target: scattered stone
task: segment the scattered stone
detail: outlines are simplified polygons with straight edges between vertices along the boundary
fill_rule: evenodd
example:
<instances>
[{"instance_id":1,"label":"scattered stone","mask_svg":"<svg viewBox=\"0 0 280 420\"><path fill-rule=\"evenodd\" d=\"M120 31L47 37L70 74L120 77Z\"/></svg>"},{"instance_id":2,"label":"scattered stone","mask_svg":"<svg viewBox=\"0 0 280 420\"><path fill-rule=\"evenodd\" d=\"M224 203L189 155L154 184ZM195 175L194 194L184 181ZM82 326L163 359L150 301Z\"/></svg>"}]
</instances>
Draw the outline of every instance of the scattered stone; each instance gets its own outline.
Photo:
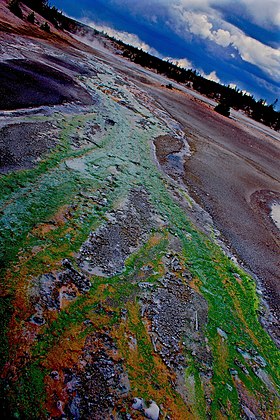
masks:
<instances>
[{"instance_id":1,"label":"scattered stone","mask_svg":"<svg viewBox=\"0 0 280 420\"><path fill-rule=\"evenodd\" d=\"M151 283L147 282L142 282L137 285L142 289L153 289L154 287L155 286Z\"/></svg>"},{"instance_id":2,"label":"scattered stone","mask_svg":"<svg viewBox=\"0 0 280 420\"><path fill-rule=\"evenodd\" d=\"M267 365L267 363L263 357L258 355L259 356L255 356L254 359L254 360L260 367L265 368Z\"/></svg>"},{"instance_id":3,"label":"scattered stone","mask_svg":"<svg viewBox=\"0 0 280 420\"><path fill-rule=\"evenodd\" d=\"M42 275L35 281L35 285L33 290L31 294L34 306L35 306L41 310L45 309L52 310L58 310L60 305L59 302L59 295L57 290L59 286L56 275L52 273L47 273Z\"/></svg>"},{"instance_id":4,"label":"scattered stone","mask_svg":"<svg viewBox=\"0 0 280 420\"><path fill-rule=\"evenodd\" d=\"M176 256L174 257L173 257L170 263L171 270L177 272L175 271L180 271L182 268L179 262L179 260Z\"/></svg>"},{"instance_id":5,"label":"scattered stone","mask_svg":"<svg viewBox=\"0 0 280 420\"><path fill-rule=\"evenodd\" d=\"M254 349L248 349L247 352L251 354L253 356L257 356L258 354L256 350Z\"/></svg>"},{"instance_id":6,"label":"scattered stone","mask_svg":"<svg viewBox=\"0 0 280 420\"><path fill-rule=\"evenodd\" d=\"M57 140L52 125L48 122L35 122L29 123L21 121L19 124L9 124L3 127L0 127L0 174L5 174L16 170L29 169L34 167L40 161L40 157L57 145ZM1 93L0 103L5 95ZM13 74L13 70L9 71Z\"/></svg>"},{"instance_id":7,"label":"scattered stone","mask_svg":"<svg viewBox=\"0 0 280 420\"><path fill-rule=\"evenodd\" d=\"M247 407L243 405L242 408L247 420L257 420L257 418L251 410Z\"/></svg>"},{"instance_id":8,"label":"scattered stone","mask_svg":"<svg viewBox=\"0 0 280 420\"><path fill-rule=\"evenodd\" d=\"M63 284L71 282L77 287L80 292L84 293L90 290L91 284L88 278L83 274L79 272L75 269L74 268L69 260L66 259L62 261L62 265L67 269L58 275L60 280Z\"/></svg>"},{"instance_id":9,"label":"scattered stone","mask_svg":"<svg viewBox=\"0 0 280 420\"><path fill-rule=\"evenodd\" d=\"M91 284L88 278L83 274L74 269L71 262L66 259L61 262L65 270L57 273L47 273L42 275L35 279L32 287L30 291L30 301L37 312L30 317L29 322L39 326L44 325L46 321L46 312L51 311L60 311L64 299L69 300L74 300L77 296L78 292L83 293L89 291Z\"/></svg>"},{"instance_id":10,"label":"scattered stone","mask_svg":"<svg viewBox=\"0 0 280 420\"><path fill-rule=\"evenodd\" d=\"M217 330L218 333L222 338L227 340L228 338L228 337L227 333L218 327Z\"/></svg>"},{"instance_id":11,"label":"scattered stone","mask_svg":"<svg viewBox=\"0 0 280 420\"><path fill-rule=\"evenodd\" d=\"M251 359L251 355L246 351L242 349L237 347L237 351L242 355L245 360L249 360Z\"/></svg>"},{"instance_id":12,"label":"scattered stone","mask_svg":"<svg viewBox=\"0 0 280 420\"><path fill-rule=\"evenodd\" d=\"M109 118L108 118L105 120L105 124L110 126L114 126L116 123L116 122Z\"/></svg>"},{"instance_id":13,"label":"scattered stone","mask_svg":"<svg viewBox=\"0 0 280 420\"><path fill-rule=\"evenodd\" d=\"M132 407L135 410L142 410L144 407L144 402L142 398L134 398L134 401Z\"/></svg>"},{"instance_id":14,"label":"scattered stone","mask_svg":"<svg viewBox=\"0 0 280 420\"><path fill-rule=\"evenodd\" d=\"M144 409L145 416L149 419L152 420L158 420L159 418L159 413L160 411L158 405L153 401L151 401L151 403L149 407Z\"/></svg>"},{"instance_id":15,"label":"scattered stone","mask_svg":"<svg viewBox=\"0 0 280 420\"><path fill-rule=\"evenodd\" d=\"M50 377L55 380L59 380L60 379L59 374L57 371L53 371L50 373Z\"/></svg>"},{"instance_id":16,"label":"scattered stone","mask_svg":"<svg viewBox=\"0 0 280 420\"><path fill-rule=\"evenodd\" d=\"M132 189L124 206L108 215L108 222L96 231L91 233L87 241L83 244L78 257L79 266L88 273L106 277L114 275L123 271L126 258L141 245L156 222L153 213L151 205L148 199L148 195L144 189Z\"/></svg>"},{"instance_id":17,"label":"scattered stone","mask_svg":"<svg viewBox=\"0 0 280 420\"><path fill-rule=\"evenodd\" d=\"M168 367L178 371L186 365L185 358L182 353L183 345L192 353L193 352L202 365L207 364L211 365L211 353L207 352L206 348L202 343L204 342L203 329L198 332L198 323L202 326L206 324L207 320L207 306L206 302L202 296L192 290L189 286L184 283L182 279L171 273L167 273L160 281L161 285L155 289L144 289L145 297L141 299L142 316L146 316L149 320L151 341L153 345L154 351L160 354L164 362Z\"/></svg>"},{"instance_id":18,"label":"scattered stone","mask_svg":"<svg viewBox=\"0 0 280 420\"><path fill-rule=\"evenodd\" d=\"M89 319L87 319L83 321L83 323L85 326L89 326L93 325L92 321Z\"/></svg>"},{"instance_id":19,"label":"scattered stone","mask_svg":"<svg viewBox=\"0 0 280 420\"><path fill-rule=\"evenodd\" d=\"M249 372L245 366L237 359L235 359L234 362L243 372L244 373L247 375L249 374Z\"/></svg>"},{"instance_id":20,"label":"scattered stone","mask_svg":"<svg viewBox=\"0 0 280 420\"><path fill-rule=\"evenodd\" d=\"M186 279L187 280L191 280L191 276L189 272L187 271L185 271L182 273L182 277Z\"/></svg>"},{"instance_id":21,"label":"scattered stone","mask_svg":"<svg viewBox=\"0 0 280 420\"><path fill-rule=\"evenodd\" d=\"M153 266L147 265L146 265L142 267L141 270L142 271L147 272L151 272L153 268L151 267Z\"/></svg>"},{"instance_id":22,"label":"scattered stone","mask_svg":"<svg viewBox=\"0 0 280 420\"><path fill-rule=\"evenodd\" d=\"M121 311L121 316L122 320L126 320L127 319L127 315L128 313L127 309L122 308Z\"/></svg>"},{"instance_id":23,"label":"scattered stone","mask_svg":"<svg viewBox=\"0 0 280 420\"><path fill-rule=\"evenodd\" d=\"M66 369L64 373L64 379L65 389L68 395L68 402L66 403L65 412L69 418L82 419L86 420L112 418L112 413L114 408L120 406L120 410L125 404L130 388L128 377L122 365L122 359L119 358L117 348L113 340L108 334L101 332L96 332L87 337L83 351L77 364L71 369Z\"/></svg>"}]
</instances>

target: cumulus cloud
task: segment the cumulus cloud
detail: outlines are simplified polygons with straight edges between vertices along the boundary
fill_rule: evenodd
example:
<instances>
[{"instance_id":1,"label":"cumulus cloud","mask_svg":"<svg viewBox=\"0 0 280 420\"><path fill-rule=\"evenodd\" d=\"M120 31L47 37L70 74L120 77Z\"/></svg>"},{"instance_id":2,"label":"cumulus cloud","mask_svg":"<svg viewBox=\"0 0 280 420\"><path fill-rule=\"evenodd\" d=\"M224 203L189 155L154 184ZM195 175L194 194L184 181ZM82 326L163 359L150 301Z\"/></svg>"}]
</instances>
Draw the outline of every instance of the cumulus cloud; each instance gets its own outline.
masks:
<instances>
[{"instance_id":1,"label":"cumulus cloud","mask_svg":"<svg viewBox=\"0 0 280 420\"><path fill-rule=\"evenodd\" d=\"M209 80L213 81L217 83L221 83L221 81L218 76L217 77L216 71L213 71L208 74L207 74L202 71L200 71L200 74L205 78Z\"/></svg>"},{"instance_id":2,"label":"cumulus cloud","mask_svg":"<svg viewBox=\"0 0 280 420\"><path fill-rule=\"evenodd\" d=\"M168 0L142 0L140 3L133 0L112 0L120 4L124 4L132 10L138 11L143 16L153 16L154 22L157 12L159 17L164 12L166 16L166 21L171 30L175 32L180 36L189 39L190 35L199 37L205 40L211 41L222 47L226 48L230 46L234 48L243 60L260 68L270 76L276 76L280 81L280 74L279 49L273 48L247 35L237 27L227 22L225 11L233 13L240 13L262 27L280 26L280 9L279 0L236 0L234 3L229 0L175 0L173 3Z\"/></svg>"},{"instance_id":3,"label":"cumulus cloud","mask_svg":"<svg viewBox=\"0 0 280 420\"><path fill-rule=\"evenodd\" d=\"M181 68L188 69L192 68L193 66L191 62L186 58L173 58L167 57L163 59L166 61L168 61L172 63Z\"/></svg>"},{"instance_id":4,"label":"cumulus cloud","mask_svg":"<svg viewBox=\"0 0 280 420\"><path fill-rule=\"evenodd\" d=\"M178 9L179 24L172 24L175 31L181 36L188 38L190 33L204 39L215 43L220 46L225 48L230 46L235 49L241 58L245 61L258 67L270 76L280 81L280 50L266 45L255 39L247 35L235 26L224 21L218 16L212 14L206 15L205 13L197 11L195 12L182 10L182 5ZM223 26L217 29L213 29L218 26Z\"/></svg>"},{"instance_id":5,"label":"cumulus cloud","mask_svg":"<svg viewBox=\"0 0 280 420\"><path fill-rule=\"evenodd\" d=\"M275 49L269 46L263 44L257 40L248 36L243 33L238 34L231 35L232 43L233 47L238 51L240 55L243 60L255 65L264 70L268 74L276 79L280 81L280 49Z\"/></svg>"},{"instance_id":6,"label":"cumulus cloud","mask_svg":"<svg viewBox=\"0 0 280 420\"><path fill-rule=\"evenodd\" d=\"M211 35L211 30L213 27L212 23L208 21L207 15L198 13L190 12L184 12L183 14L183 18L187 24L190 32L203 38L209 38Z\"/></svg>"},{"instance_id":7,"label":"cumulus cloud","mask_svg":"<svg viewBox=\"0 0 280 420\"><path fill-rule=\"evenodd\" d=\"M231 41L231 35L229 31L222 29L218 29L217 31L213 31L210 35L210 39L211 38L219 45L223 47L226 47L230 45Z\"/></svg>"},{"instance_id":8,"label":"cumulus cloud","mask_svg":"<svg viewBox=\"0 0 280 420\"><path fill-rule=\"evenodd\" d=\"M247 35L243 32L235 27L231 26L229 30L223 30L213 31L209 36L209 40L210 40L224 47L232 46L243 60L258 67L270 76L280 81L280 49L273 48Z\"/></svg>"}]
</instances>

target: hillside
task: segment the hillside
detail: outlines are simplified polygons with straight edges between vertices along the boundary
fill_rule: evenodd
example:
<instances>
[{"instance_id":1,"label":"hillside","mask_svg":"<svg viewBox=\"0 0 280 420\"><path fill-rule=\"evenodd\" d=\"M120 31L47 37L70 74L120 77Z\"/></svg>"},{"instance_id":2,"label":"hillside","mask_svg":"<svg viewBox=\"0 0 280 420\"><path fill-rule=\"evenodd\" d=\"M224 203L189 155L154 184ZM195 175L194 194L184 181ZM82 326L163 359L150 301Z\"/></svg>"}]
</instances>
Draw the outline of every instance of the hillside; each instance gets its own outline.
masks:
<instances>
[{"instance_id":1,"label":"hillside","mask_svg":"<svg viewBox=\"0 0 280 420\"><path fill-rule=\"evenodd\" d=\"M2 417L9 419L206 419L277 419L279 414L279 311L280 285L279 247L280 235L276 217L272 218L271 210L280 206L280 134L236 110L227 118L214 111L216 102L173 80L171 88L169 79L122 57L115 42L78 24L71 33L48 22L50 33L40 29L47 19L35 13L37 24L28 23L29 8L22 4L23 20L8 10L6 1L0 0L0 220L1 319L3 334L1 344L1 387Z\"/></svg>"}]
</instances>

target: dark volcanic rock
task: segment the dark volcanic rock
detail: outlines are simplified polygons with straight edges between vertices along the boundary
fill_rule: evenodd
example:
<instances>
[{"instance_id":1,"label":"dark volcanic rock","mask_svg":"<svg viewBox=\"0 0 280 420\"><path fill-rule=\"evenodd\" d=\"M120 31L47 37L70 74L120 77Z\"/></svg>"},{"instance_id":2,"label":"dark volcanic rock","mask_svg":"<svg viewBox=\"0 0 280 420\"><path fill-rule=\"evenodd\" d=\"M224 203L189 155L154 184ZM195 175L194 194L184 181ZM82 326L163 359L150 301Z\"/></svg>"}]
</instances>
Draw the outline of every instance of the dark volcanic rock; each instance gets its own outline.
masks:
<instances>
[{"instance_id":1,"label":"dark volcanic rock","mask_svg":"<svg viewBox=\"0 0 280 420\"><path fill-rule=\"evenodd\" d=\"M64 102L78 102L85 105L89 105L93 103L92 97L83 87L79 85L69 76L64 73L42 63L38 62L21 59L15 59L0 63L0 110L10 110L22 108L61 104Z\"/></svg>"}]
</instances>

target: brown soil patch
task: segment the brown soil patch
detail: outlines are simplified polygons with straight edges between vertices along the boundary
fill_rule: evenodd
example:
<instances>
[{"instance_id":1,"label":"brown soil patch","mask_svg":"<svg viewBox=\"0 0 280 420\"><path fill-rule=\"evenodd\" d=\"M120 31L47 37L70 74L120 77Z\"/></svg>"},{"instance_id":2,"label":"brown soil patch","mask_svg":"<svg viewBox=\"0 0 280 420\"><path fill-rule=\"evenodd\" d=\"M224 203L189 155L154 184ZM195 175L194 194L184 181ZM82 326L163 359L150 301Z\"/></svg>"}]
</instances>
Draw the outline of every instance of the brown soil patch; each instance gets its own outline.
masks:
<instances>
[{"instance_id":1,"label":"brown soil patch","mask_svg":"<svg viewBox=\"0 0 280 420\"><path fill-rule=\"evenodd\" d=\"M182 141L176 138L172 137L168 135L163 135L165 136L160 136L155 139L154 142L156 149L156 154L160 164L165 164L167 161L167 157L169 154L178 152L182 149L183 145Z\"/></svg>"}]
</instances>

